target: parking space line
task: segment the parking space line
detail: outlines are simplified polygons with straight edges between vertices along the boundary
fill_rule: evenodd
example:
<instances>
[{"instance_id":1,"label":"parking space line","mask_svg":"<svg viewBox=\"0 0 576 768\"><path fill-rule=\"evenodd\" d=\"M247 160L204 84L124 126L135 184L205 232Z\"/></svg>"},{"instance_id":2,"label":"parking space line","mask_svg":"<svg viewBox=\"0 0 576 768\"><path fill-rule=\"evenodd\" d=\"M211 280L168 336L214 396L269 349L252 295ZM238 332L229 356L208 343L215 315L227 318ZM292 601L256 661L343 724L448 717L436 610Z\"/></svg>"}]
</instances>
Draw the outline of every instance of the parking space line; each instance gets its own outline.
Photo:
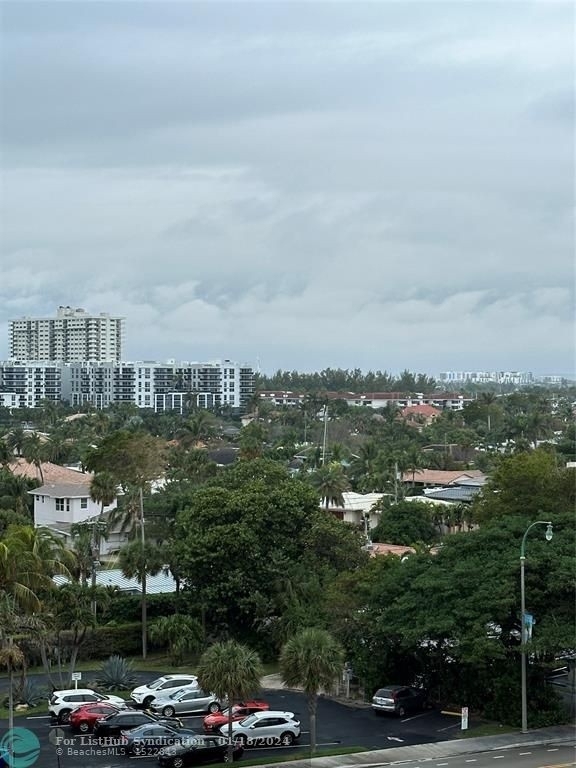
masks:
<instances>
[{"instance_id":1,"label":"parking space line","mask_svg":"<svg viewBox=\"0 0 576 768\"><path fill-rule=\"evenodd\" d=\"M399 722L404 723L409 722L415 719L416 719L427 716L432 713L421 713L408 718L403 719Z\"/></svg>"}]
</instances>

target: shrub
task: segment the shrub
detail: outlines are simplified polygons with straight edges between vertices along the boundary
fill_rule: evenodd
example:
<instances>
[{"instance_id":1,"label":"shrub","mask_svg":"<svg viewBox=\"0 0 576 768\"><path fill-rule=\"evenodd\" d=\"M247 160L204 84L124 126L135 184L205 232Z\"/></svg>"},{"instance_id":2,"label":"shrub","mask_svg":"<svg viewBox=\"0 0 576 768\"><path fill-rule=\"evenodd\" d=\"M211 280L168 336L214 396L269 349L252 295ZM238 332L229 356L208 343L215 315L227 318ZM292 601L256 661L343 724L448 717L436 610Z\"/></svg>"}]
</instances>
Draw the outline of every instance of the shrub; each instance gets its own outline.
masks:
<instances>
[{"instance_id":1,"label":"shrub","mask_svg":"<svg viewBox=\"0 0 576 768\"><path fill-rule=\"evenodd\" d=\"M136 681L136 677L131 663L120 656L116 655L112 655L106 661L102 663L98 671L96 679L98 686L105 690L128 690L134 687Z\"/></svg>"}]
</instances>

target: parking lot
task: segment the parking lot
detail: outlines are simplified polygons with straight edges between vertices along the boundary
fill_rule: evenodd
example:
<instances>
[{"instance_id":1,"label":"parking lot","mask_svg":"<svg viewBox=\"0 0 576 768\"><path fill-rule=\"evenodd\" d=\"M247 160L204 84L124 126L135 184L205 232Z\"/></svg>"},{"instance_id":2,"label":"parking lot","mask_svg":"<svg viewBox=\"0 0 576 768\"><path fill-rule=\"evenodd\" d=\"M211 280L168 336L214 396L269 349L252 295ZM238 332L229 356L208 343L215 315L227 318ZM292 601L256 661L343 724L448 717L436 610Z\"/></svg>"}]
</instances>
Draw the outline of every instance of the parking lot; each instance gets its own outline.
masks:
<instances>
[{"instance_id":1,"label":"parking lot","mask_svg":"<svg viewBox=\"0 0 576 768\"><path fill-rule=\"evenodd\" d=\"M433 742L457 737L460 732L460 718L432 710L401 719L389 716L376 716L370 708L349 706L332 700L320 699L317 718L317 740L319 748L333 748L341 746L377 749ZM40 741L41 753L37 765L41 768L121 768L136 760L144 766L157 766L157 759L153 757L129 758L121 754L120 748L113 743L97 743L92 736L74 736L68 728L51 726L49 717L17 717L14 725L34 731ZM291 747L258 747L245 750L244 757L269 757L306 751L309 747L309 726L306 699L302 694L284 690L262 691L262 697L268 701L272 709L294 712L302 724L302 734L298 743ZM186 727L202 733L202 715L182 717Z\"/></svg>"}]
</instances>

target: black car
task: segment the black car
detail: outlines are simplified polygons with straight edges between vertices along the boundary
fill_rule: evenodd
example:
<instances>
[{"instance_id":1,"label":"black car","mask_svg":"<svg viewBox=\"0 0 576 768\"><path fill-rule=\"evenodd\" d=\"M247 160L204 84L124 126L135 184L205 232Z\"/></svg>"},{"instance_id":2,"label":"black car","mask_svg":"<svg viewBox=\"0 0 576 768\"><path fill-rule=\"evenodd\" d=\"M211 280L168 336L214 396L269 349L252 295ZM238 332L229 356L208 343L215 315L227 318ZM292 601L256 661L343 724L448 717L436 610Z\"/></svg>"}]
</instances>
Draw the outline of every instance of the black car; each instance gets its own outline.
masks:
<instances>
[{"instance_id":1,"label":"black car","mask_svg":"<svg viewBox=\"0 0 576 768\"><path fill-rule=\"evenodd\" d=\"M96 738L119 736L122 731L128 731L143 725L151 725L158 724L167 725L177 729L182 727L182 723L179 719L173 718L162 718L147 712L128 709L119 711L95 722L93 733Z\"/></svg>"},{"instance_id":2,"label":"black car","mask_svg":"<svg viewBox=\"0 0 576 768\"><path fill-rule=\"evenodd\" d=\"M373 696L371 705L373 710L376 714L387 713L391 713L403 717L407 714L420 711L428 707L428 703L427 692L423 689L399 685L390 685L377 690Z\"/></svg>"},{"instance_id":3,"label":"black car","mask_svg":"<svg viewBox=\"0 0 576 768\"><path fill-rule=\"evenodd\" d=\"M178 768L215 762L219 763L228 761L228 740L223 736L199 735L189 744L184 743L164 748L159 754L158 761L161 768ZM242 745L238 742L233 745L233 761L239 760L244 751Z\"/></svg>"},{"instance_id":4,"label":"black car","mask_svg":"<svg viewBox=\"0 0 576 768\"><path fill-rule=\"evenodd\" d=\"M129 731L122 732L121 740L125 753L129 755L144 756L156 755L163 748L186 742L190 743L196 736L196 732L188 729L177 729L158 723L153 723L140 726Z\"/></svg>"}]
</instances>

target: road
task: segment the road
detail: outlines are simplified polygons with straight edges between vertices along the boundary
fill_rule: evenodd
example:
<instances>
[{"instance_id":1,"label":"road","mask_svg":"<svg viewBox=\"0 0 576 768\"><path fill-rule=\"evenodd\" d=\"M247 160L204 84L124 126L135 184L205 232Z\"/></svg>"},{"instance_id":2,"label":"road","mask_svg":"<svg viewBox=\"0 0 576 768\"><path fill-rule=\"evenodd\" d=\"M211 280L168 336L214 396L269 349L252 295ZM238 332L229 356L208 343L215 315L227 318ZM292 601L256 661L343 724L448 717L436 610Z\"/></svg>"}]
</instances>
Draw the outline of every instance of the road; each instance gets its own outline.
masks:
<instances>
[{"instance_id":1,"label":"road","mask_svg":"<svg viewBox=\"0 0 576 768\"><path fill-rule=\"evenodd\" d=\"M402 761L402 768L568 768L576 765L576 757L574 745L567 745L549 746L543 745L509 749L501 749L488 752L477 753L434 759ZM377 763L371 762L371 768L377 768L381 766L395 765L395 763Z\"/></svg>"},{"instance_id":2,"label":"road","mask_svg":"<svg viewBox=\"0 0 576 768\"><path fill-rule=\"evenodd\" d=\"M359 746L369 750L428 743L444 740L459 734L460 719L433 711L401 719L393 717L378 717L369 708L357 709L323 698L319 702L317 724L319 746L330 747L343 746ZM41 768L126 768L129 759L121 754L119 748L113 745L101 745L86 736L73 736L68 729L58 730L55 726L51 726L48 717L16 717L15 726L32 730L37 736L41 745L41 755L36 765ZM302 694L284 690L263 692L272 709L294 712L302 722L303 731L299 744L292 747L260 747L252 749L248 753L261 757L293 756L298 753L305 753L309 744L309 731L306 701ZM182 718L187 726L202 733L202 715ZM145 766L158 766L155 758L129 758L138 761ZM55 743L57 735L65 737L56 744L50 742L50 733Z\"/></svg>"}]
</instances>

